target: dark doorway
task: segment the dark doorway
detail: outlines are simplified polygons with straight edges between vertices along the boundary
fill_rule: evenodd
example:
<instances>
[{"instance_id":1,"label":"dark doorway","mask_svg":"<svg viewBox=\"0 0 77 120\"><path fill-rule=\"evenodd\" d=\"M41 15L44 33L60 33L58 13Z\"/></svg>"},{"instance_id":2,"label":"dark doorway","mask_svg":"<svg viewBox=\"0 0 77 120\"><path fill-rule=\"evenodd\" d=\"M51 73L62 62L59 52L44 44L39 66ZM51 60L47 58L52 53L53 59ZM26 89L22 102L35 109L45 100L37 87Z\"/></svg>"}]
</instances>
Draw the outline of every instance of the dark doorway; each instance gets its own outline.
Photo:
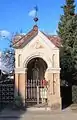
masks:
<instances>
[{"instance_id":1,"label":"dark doorway","mask_svg":"<svg viewBox=\"0 0 77 120\"><path fill-rule=\"evenodd\" d=\"M72 87L70 86L61 86L61 92L62 104L62 109L64 109L72 104Z\"/></svg>"},{"instance_id":2,"label":"dark doorway","mask_svg":"<svg viewBox=\"0 0 77 120\"><path fill-rule=\"evenodd\" d=\"M41 102L41 92L40 94L42 86L41 84L41 80L43 80L45 75L45 72L47 68L47 66L46 62L42 59L37 57L38 58L35 58L29 61L28 65L27 66L28 69L27 74L27 82L26 85L27 85L26 89L27 87L26 92L26 101L29 105L40 104Z\"/></svg>"}]
</instances>

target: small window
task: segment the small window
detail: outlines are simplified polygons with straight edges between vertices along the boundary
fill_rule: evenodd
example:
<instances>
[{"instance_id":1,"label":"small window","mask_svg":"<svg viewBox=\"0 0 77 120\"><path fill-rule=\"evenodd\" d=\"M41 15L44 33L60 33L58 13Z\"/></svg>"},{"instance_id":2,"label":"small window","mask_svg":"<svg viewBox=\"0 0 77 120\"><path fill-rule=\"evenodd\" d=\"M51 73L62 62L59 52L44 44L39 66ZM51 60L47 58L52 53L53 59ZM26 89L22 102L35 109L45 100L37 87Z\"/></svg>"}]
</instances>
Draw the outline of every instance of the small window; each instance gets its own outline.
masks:
<instances>
[{"instance_id":1,"label":"small window","mask_svg":"<svg viewBox=\"0 0 77 120\"><path fill-rule=\"evenodd\" d=\"M56 75L57 74L53 73L53 94L55 94L56 90Z\"/></svg>"},{"instance_id":2,"label":"small window","mask_svg":"<svg viewBox=\"0 0 77 120\"><path fill-rule=\"evenodd\" d=\"M21 54L19 54L18 57L18 67L20 67L21 58Z\"/></svg>"},{"instance_id":3,"label":"small window","mask_svg":"<svg viewBox=\"0 0 77 120\"><path fill-rule=\"evenodd\" d=\"M53 54L52 57L52 66L54 69L55 65L55 61L54 63L55 59L55 54Z\"/></svg>"}]
</instances>

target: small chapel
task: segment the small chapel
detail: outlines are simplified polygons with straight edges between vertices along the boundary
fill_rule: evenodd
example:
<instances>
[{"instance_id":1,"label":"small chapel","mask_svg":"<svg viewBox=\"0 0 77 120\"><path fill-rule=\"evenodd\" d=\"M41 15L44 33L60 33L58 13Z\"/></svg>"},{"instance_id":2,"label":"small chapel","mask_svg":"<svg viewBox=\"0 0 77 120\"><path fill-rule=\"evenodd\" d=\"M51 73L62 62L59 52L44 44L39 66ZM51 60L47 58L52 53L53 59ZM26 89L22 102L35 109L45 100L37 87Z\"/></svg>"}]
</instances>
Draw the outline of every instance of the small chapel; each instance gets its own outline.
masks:
<instances>
[{"instance_id":1,"label":"small chapel","mask_svg":"<svg viewBox=\"0 0 77 120\"><path fill-rule=\"evenodd\" d=\"M35 106L41 106L45 105L51 108L53 108L55 105L56 109L57 107L61 109L61 104L60 85L60 66L59 61L60 63L59 56L59 47L61 46L61 42L60 38L56 35L49 35L41 31L37 25L34 25L32 29L25 35L21 35L21 34L15 36L13 40L13 46L15 50L15 96L21 96L23 103L23 104Z\"/></svg>"}]
</instances>

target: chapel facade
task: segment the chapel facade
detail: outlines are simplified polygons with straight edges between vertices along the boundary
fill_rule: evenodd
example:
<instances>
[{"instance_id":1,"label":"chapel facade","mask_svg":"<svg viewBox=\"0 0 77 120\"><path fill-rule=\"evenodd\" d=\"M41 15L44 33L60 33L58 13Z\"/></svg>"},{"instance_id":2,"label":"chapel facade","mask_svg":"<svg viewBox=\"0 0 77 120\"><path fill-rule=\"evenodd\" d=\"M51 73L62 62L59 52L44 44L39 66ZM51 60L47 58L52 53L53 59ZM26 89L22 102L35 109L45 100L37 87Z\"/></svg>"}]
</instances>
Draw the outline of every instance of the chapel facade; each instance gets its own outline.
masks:
<instances>
[{"instance_id":1,"label":"chapel facade","mask_svg":"<svg viewBox=\"0 0 77 120\"><path fill-rule=\"evenodd\" d=\"M60 66L59 61L60 63L59 56L60 38L57 36L51 36L44 33L40 31L37 25L34 25L31 31L29 32L25 35L19 35L15 36L13 42L13 46L15 50L15 96L17 96L20 94L21 97L24 104L36 105L40 106L39 105L46 103L47 106L53 108L53 106L55 106L61 108L61 103L60 86ZM46 86L42 85L42 82L41 82L44 78L47 82L47 84ZM43 101L43 98L45 98L45 101Z\"/></svg>"}]
</instances>

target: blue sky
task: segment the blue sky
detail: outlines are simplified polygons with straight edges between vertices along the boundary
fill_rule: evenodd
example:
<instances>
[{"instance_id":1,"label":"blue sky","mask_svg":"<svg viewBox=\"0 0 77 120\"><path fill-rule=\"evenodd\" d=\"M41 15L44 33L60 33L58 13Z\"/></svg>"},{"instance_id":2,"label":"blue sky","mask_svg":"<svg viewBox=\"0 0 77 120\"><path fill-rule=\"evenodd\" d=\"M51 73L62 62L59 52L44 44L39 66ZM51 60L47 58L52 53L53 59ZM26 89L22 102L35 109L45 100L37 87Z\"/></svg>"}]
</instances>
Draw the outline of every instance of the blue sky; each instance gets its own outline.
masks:
<instances>
[{"instance_id":1,"label":"blue sky","mask_svg":"<svg viewBox=\"0 0 77 120\"><path fill-rule=\"evenodd\" d=\"M37 3L37 5L39 10L38 13L39 20L38 25L40 30L44 31L51 34L55 34L55 32L57 28L59 19L60 19L60 14L61 16L62 12L61 6L64 4L65 0L0 0L0 31L4 32L3 33L8 31L8 32L6 36L8 37L9 35L9 33L13 33L14 31L14 33L18 31L18 32L22 29L23 32L26 33L33 27L34 23L33 19L30 15L29 17L29 13L33 8ZM1 38L0 41L0 49L3 50L8 47L8 42L9 44L8 40ZM77 3L77 0L74 1Z\"/></svg>"}]
</instances>

